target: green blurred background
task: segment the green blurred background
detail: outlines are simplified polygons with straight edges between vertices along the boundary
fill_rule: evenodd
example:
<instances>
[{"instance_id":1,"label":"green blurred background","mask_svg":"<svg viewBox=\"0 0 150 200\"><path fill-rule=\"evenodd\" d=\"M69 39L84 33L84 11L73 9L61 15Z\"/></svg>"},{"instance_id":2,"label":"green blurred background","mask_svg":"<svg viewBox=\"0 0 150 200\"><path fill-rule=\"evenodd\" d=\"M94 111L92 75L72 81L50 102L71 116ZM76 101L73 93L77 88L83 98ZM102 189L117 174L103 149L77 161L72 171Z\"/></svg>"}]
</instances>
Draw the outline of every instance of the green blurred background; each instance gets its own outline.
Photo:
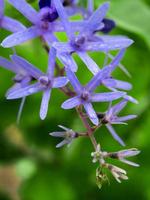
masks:
<instances>
[{"instance_id":1,"label":"green blurred background","mask_svg":"<svg viewBox=\"0 0 150 200\"><path fill-rule=\"evenodd\" d=\"M105 184L100 191L95 182L95 174L96 164L92 164L90 155L93 150L90 140L82 138L77 140L68 148L56 149L55 146L59 141L59 139L50 137L48 133L58 129L56 125L61 124L70 127L76 130L84 130L81 123L74 110L65 111L60 108L61 103L67 98L61 93L54 90L52 94L48 116L44 122L39 119L39 110L41 98L41 94L34 95L27 98L19 126L16 125L16 118L20 100L12 101L5 100L5 94L7 90L13 83L12 79L13 75L12 73L0 68L0 200L77 200L81 199L86 200L93 200L104 199L108 200L113 198L131 200L150 200L150 133L150 60L150 0L111 0L111 8L108 16L115 20L118 26L111 34L121 34L126 35L133 39L135 42L128 50L123 61L124 66L128 69L133 78L127 78L119 68L115 73L115 77L131 82L133 85L133 90L129 93L139 100L139 105L133 105L130 102L121 114L137 114L138 118L130 122L128 126L120 126L114 127L127 144L127 148L136 147L143 152L133 160L141 165L139 169L116 163L128 171L129 180L119 184L108 174L110 178L110 185ZM36 39L31 42L28 42L16 48L18 54L24 57L43 70L46 70L47 64L47 55L41 44L39 39ZM101 142L103 149L107 151L113 151L120 150L120 146L113 140L104 127L100 130L96 132L96 139ZM84 84L91 76L82 63L77 57L79 68L78 75ZM7 15L17 18L25 24L30 25L21 14L9 5L7 5L6 10ZM0 55L8 58L11 53L12 55L12 50L0 48ZM103 55L99 53L92 55L98 64L102 64ZM9 33L0 29L0 40L4 39ZM102 106L96 105L99 111L104 110L106 106ZM98 0L94 0L96 6L105 1ZM37 2L32 1L31 4L36 7ZM58 37L64 37L62 34Z\"/></svg>"}]
</instances>

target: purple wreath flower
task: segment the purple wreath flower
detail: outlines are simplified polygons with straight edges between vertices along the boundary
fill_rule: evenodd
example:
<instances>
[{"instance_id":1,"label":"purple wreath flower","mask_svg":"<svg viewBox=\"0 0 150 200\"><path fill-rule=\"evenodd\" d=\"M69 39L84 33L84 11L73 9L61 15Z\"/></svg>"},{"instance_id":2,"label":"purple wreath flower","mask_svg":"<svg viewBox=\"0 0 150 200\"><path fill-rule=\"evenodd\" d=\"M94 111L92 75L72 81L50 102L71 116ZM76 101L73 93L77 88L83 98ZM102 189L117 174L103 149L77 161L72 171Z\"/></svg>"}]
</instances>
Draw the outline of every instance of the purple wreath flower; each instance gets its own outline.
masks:
<instances>
[{"instance_id":1,"label":"purple wreath flower","mask_svg":"<svg viewBox=\"0 0 150 200\"><path fill-rule=\"evenodd\" d=\"M56 145L56 148L59 148L67 144L67 145L71 144L74 139L78 137L78 133L77 133L71 129L65 127L61 125L57 126L60 127L62 130L63 128L63 131L55 132L50 133L51 136L56 137L64 138L61 142Z\"/></svg>"},{"instance_id":2,"label":"purple wreath flower","mask_svg":"<svg viewBox=\"0 0 150 200\"><path fill-rule=\"evenodd\" d=\"M22 43L37 37L42 36L43 38L47 43L49 46L54 41L56 41L56 39L53 33L57 32L61 32L64 31L63 24L58 21L55 21L56 17L54 12L55 8L53 7L44 7L38 12L33 8L24 0L18 0L20 1L13 0L9 0L10 5L11 4L29 20L33 25L25 30L24 31L20 31L9 36L5 39L3 41L1 44L3 47L12 47L17 45L22 44ZM82 22L72 22L72 26L73 26L75 31L78 31L83 24Z\"/></svg>"},{"instance_id":3,"label":"purple wreath flower","mask_svg":"<svg viewBox=\"0 0 150 200\"><path fill-rule=\"evenodd\" d=\"M38 81L35 83L19 89L13 90L13 92L9 93L7 97L7 99L16 99L28 96L38 92L43 91L43 95L41 105L40 111L40 115L41 119L45 119L46 116L48 111L48 106L50 98L52 88L59 88L64 86L68 83L68 79L65 77L54 77L54 70L55 64L56 52L54 48L51 48L49 57L49 61L47 73L43 74L45 73L42 72L37 68L32 65L24 59L16 55L14 55L13 54L12 59L19 64L27 71L31 74L32 74L32 77Z\"/></svg>"},{"instance_id":4,"label":"purple wreath flower","mask_svg":"<svg viewBox=\"0 0 150 200\"><path fill-rule=\"evenodd\" d=\"M129 120L133 119L137 117L136 115L130 115L119 117L117 116L120 112L126 105L128 101L126 100L122 100L122 101L115 105L111 107L111 105L108 110L108 112L107 110L105 114L98 114L98 117L102 120L100 120L103 125L104 123L106 127L109 131L115 140L119 142L122 146L125 146L125 143L123 141L118 135L112 126L114 124L126 124L125 122Z\"/></svg>"},{"instance_id":5,"label":"purple wreath flower","mask_svg":"<svg viewBox=\"0 0 150 200\"><path fill-rule=\"evenodd\" d=\"M6 16L4 16L4 0L0 0L0 28L3 28L11 32L17 32L25 29L25 26L21 24L21 23L16 20Z\"/></svg>"},{"instance_id":6,"label":"purple wreath flower","mask_svg":"<svg viewBox=\"0 0 150 200\"><path fill-rule=\"evenodd\" d=\"M110 73L112 69L110 67L106 67L94 76L90 82L85 86L83 88L79 82L75 74L68 68L66 68L66 70L67 76L76 93L76 96L66 101L62 104L62 108L65 109L70 109L80 105L83 105L86 112L89 118L92 122L93 124L98 125L99 123L98 118L95 112L91 103L94 102L109 102L117 99L122 97L127 93L123 92L112 92L98 93L94 93L94 90L101 84L102 80L106 78Z\"/></svg>"},{"instance_id":7,"label":"purple wreath flower","mask_svg":"<svg viewBox=\"0 0 150 200\"><path fill-rule=\"evenodd\" d=\"M93 32L102 28L104 28L102 21L104 18L109 7L109 3L105 3L96 10L86 22L83 26L78 35L76 37L69 20L68 22L68 17L64 9L60 0L54 2L57 11L66 31L68 38L68 42L54 42L53 45L57 50L58 57L59 57L62 62L66 65L67 61L66 56L67 53L67 57L72 56L69 54L76 52L78 55L91 71L94 75L95 74L99 71L99 67L97 65L89 56L86 52L90 51L91 52L100 51L104 52L108 52L112 50L115 50L125 48L131 45L133 42L132 40L125 37L107 36L99 36L95 41L95 36L93 36Z\"/></svg>"}]
</instances>

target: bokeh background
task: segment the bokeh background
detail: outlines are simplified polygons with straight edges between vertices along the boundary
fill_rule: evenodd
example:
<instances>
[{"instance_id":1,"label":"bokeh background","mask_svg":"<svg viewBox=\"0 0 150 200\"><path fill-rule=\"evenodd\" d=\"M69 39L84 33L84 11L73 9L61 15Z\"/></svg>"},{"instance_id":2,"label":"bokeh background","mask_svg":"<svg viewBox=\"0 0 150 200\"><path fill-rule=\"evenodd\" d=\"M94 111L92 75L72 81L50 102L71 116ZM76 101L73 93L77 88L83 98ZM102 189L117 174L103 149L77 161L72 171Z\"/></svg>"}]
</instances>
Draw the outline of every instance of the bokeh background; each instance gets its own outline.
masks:
<instances>
[{"instance_id":1,"label":"bokeh background","mask_svg":"<svg viewBox=\"0 0 150 200\"><path fill-rule=\"evenodd\" d=\"M108 174L110 180L110 184L104 184L100 191L95 182L95 170L97 165L92 163L90 155L93 149L89 139L81 138L77 140L68 148L56 149L55 146L59 141L59 139L50 137L48 133L58 129L56 125L61 124L70 127L76 130L84 130L81 123L74 110L65 111L60 108L61 103L67 98L61 93L54 90L52 94L48 116L44 122L39 119L39 110L41 98L41 93L28 97L24 108L22 117L19 125L16 124L16 118L20 102L20 100L8 101L4 98L7 90L13 83L12 79L13 75L12 73L0 68L0 200L77 200L81 199L86 200L95 200L102 199L108 200L113 198L131 200L150 200L150 103L150 0L111 0L111 8L107 16L116 21L117 27L111 34L120 34L127 35L136 42L128 49L122 62L131 74L132 78L126 77L122 71L118 69L115 73L116 77L133 83L133 90L129 93L139 100L139 105L134 105L129 103L122 113L123 114L133 113L138 115L137 119L130 122L128 126L120 126L115 127L117 131L127 144L127 148L136 147L141 150L141 154L133 160L141 164L140 168L136 168L116 163L128 171L129 180L119 184ZM30 61L41 69L46 71L48 57L38 38L32 41L16 47L17 53ZM120 150L120 146L113 140L104 127L100 130L96 132L96 139L101 142L103 149L107 151L113 151ZM84 84L91 76L81 61L77 58L79 69L78 76ZM6 14L20 20L26 25L30 25L19 12L7 4L6 9ZM0 48L0 55L8 58L13 50ZM100 66L104 56L100 53L91 55ZM0 41L10 33L0 29ZM94 0L96 6L105 1L98 0ZM96 105L99 111L103 110L107 107ZM37 7L37 1L29 1L33 6ZM82 4L87 2L82 0ZM58 37L64 37L62 34Z\"/></svg>"}]
</instances>

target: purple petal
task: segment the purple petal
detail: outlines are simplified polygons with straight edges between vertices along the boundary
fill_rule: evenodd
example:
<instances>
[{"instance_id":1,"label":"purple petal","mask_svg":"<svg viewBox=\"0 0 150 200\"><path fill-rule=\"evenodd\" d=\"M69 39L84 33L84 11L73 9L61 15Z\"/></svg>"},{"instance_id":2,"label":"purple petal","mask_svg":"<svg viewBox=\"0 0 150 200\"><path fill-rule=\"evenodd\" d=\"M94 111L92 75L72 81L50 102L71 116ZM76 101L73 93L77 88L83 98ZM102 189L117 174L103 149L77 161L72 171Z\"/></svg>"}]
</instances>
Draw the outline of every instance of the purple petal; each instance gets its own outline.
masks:
<instances>
[{"instance_id":1,"label":"purple petal","mask_svg":"<svg viewBox=\"0 0 150 200\"><path fill-rule=\"evenodd\" d=\"M114 79L110 78L108 79L103 80L103 84L107 87L110 88L114 88L126 90L131 90L132 89L132 85L131 84L127 82Z\"/></svg>"},{"instance_id":2,"label":"purple petal","mask_svg":"<svg viewBox=\"0 0 150 200\"><path fill-rule=\"evenodd\" d=\"M109 8L109 3L107 3L109 2L105 3L98 8L91 16L88 20L88 25L86 25L83 29L83 34L85 30L88 32L93 33L97 28L105 16Z\"/></svg>"},{"instance_id":3,"label":"purple petal","mask_svg":"<svg viewBox=\"0 0 150 200\"><path fill-rule=\"evenodd\" d=\"M7 99L16 99L31 95L40 91L43 90L40 86L40 85L39 83L35 83L35 84L27 86L27 87L22 88L14 90L13 92L8 94Z\"/></svg>"},{"instance_id":4,"label":"purple petal","mask_svg":"<svg viewBox=\"0 0 150 200\"><path fill-rule=\"evenodd\" d=\"M120 63L119 62L118 66L130 79L131 77L131 75L125 67ZM115 57L110 54L108 54L108 57L112 59L115 59L113 58Z\"/></svg>"},{"instance_id":5,"label":"purple petal","mask_svg":"<svg viewBox=\"0 0 150 200\"><path fill-rule=\"evenodd\" d=\"M50 79L52 79L53 75L54 77L54 72L56 61L56 51L53 47L51 48L50 49L49 55L48 68L47 72L48 74Z\"/></svg>"},{"instance_id":6,"label":"purple petal","mask_svg":"<svg viewBox=\"0 0 150 200\"><path fill-rule=\"evenodd\" d=\"M126 93L122 92L104 92L106 93L102 93L94 94L92 95L91 100L93 102L110 102L119 98L123 97Z\"/></svg>"},{"instance_id":7,"label":"purple petal","mask_svg":"<svg viewBox=\"0 0 150 200\"><path fill-rule=\"evenodd\" d=\"M16 20L11 18L7 17L4 16L1 22L1 27L7 30L12 32L16 32L21 31L26 29L26 27L22 24Z\"/></svg>"},{"instance_id":8,"label":"purple petal","mask_svg":"<svg viewBox=\"0 0 150 200\"><path fill-rule=\"evenodd\" d=\"M119 160L126 164L136 167L139 167L140 165L131 161L125 159L121 159Z\"/></svg>"},{"instance_id":9,"label":"purple petal","mask_svg":"<svg viewBox=\"0 0 150 200\"><path fill-rule=\"evenodd\" d=\"M74 50L70 44L71 43L59 42L54 42L53 45L54 48L56 48L59 54L66 53L70 53L74 51Z\"/></svg>"},{"instance_id":10,"label":"purple petal","mask_svg":"<svg viewBox=\"0 0 150 200\"><path fill-rule=\"evenodd\" d=\"M106 113L113 113L111 114L116 115L127 105L127 101L126 100L122 100L122 101L110 108L108 112Z\"/></svg>"},{"instance_id":11,"label":"purple petal","mask_svg":"<svg viewBox=\"0 0 150 200\"><path fill-rule=\"evenodd\" d=\"M68 78L76 93L80 93L82 89L82 87L75 74L76 73L73 73L70 69L66 67L65 70L66 70L67 78Z\"/></svg>"},{"instance_id":12,"label":"purple petal","mask_svg":"<svg viewBox=\"0 0 150 200\"><path fill-rule=\"evenodd\" d=\"M54 78L53 82L53 86L52 87L54 88L58 88L63 87L68 83L68 79L65 77L56 77L58 78Z\"/></svg>"},{"instance_id":13,"label":"purple petal","mask_svg":"<svg viewBox=\"0 0 150 200\"><path fill-rule=\"evenodd\" d=\"M126 37L122 36L110 36L106 35L108 36L104 35L106 36L100 36L99 38L105 43L109 46L109 49L112 45L112 49L114 47L115 49L119 49L126 48L132 44L133 42L134 41Z\"/></svg>"},{"instance_id":14,"label":"purple petal","mask_svg":"<svg viewBox=\"0 0 150 200\"><path fill-rule=\"evenodd\" d=\"M41 34L39 30L38 30L36 26L32 26L31 28L26 29L23 31L18 32L11 35L7 37L2 41L1 45L5 48L13 47L14 46L19 45L31 39L35 38Z\"/></svg>"},{"instance_id":15,"label":"purple petal","mask_svg":"<svg viewBox=\"0 0 150 200\"><path fill-rule=\"evenodd\" d=\"M121 158L128 157L132 157L137 155L142 151L137 150L136 148L132 148L132 149L123 150L119 151L119 157Z\"/></svg>"},{"instance_id":16,"label":"purple petal","mask_svg":"<svg viewBox=\"0 0 150 200\"><path fill-rule=\"evenodd\" d=\"M44 74L37 68L30 63L26 60L23 58L19 56L14 54L14 55L11 56L12 61L25 70L27 73L28 74L35 78L36 79L37 79Z\"/></svg>"},{"instance_id":17,"label":"purple petal","mask_svg":"<svg viewBox=\"0 0 150 200\"><path fill-rule=\"evenodd\" d=\"M63 54L59 54L58 57L64 65L71 69L71 71L76 72L78 68L76 63L70 54L65 53Z\"/></svg>"},{"instance_id":18,"label":"purple petal","mask_svg":"<svg viewBox=\"0 0 150 200\"><path fill-rule=\"evenodd\" d=\"M4 0L0 0L0 20L3 16L4 12Z\"/></svg>"},{"instance_id":19,"label":"purple petal","mask_svg":"<svg viewBox=\"0 0 150 200\"><path fill-rule=\"evenodd\" d=\"M35 9L32 9L34 8L29 5L31 4L29 4L24 0L8 0L10 4L11 4L20 12L30 21L33 23L36 23L38 18L38 14Z\"/></svg>"},{"instance_id":20,"label":"purple petal","mask_svg":"<svg viewBox=\"0 0 150 200\"><path fill-rule=\"evenodd\" d=\"M118 117L117 120L121 122L122 122L134 119L138 116L136 115L127 115L129 116Z\"/></svg>"},{"instance_id":21,"label":"purple petal","mask_svg":"<svg viewBox=\"0 0 150 200\"><path fill-rule=\"evenodd\" d=\"M45 41L48 45L50 48L55 40L56 42L57 40L57 39L53 33L49 31L50 32L45 32L42 36Z\"/></svg>"},{"instance_id":22,"label":"purple petal","mask_svg":"<svg viewBox=\"0 0 150 200\"><path fill-rule=\"evenodd\" d=\"M93 0L88 0L88 11L89 13L93 13L94 11L94 4Z\"/></svg>"},{"instance_id":23,"label":"purple petal","mask_svg":"<svg viewBox=\"0 0 150 200\"><path fill-rule=\"evenodd\" d=\"M75 107L80 105L81 103L81 102L80 98L76 96L76 97L71 98L65 101L61 106L63 109L71 109Z\"/></svg>"},{"instance_id":24,"label":"purple petal","mask_svg":"<svg viewBox=\"0 0 150 200\"><path fill-rule=\"evenodd\" d=\"M110 124L106 124L106 126L109 131L115 140L121 144L123 146L125 146L125 143L123 141L117 134L113 128Z\"/></svg>"},{"instance_id":25,"label":"purple petal","mask_svg":"<svg viewBox=\"0 0 150 200\"><path fill-rule=\"evenodd\" d=\"M100 70L98 66L94 60L86 53L79 51L77 53L82 60L88 68L94 75L98 73Z\"/></svg>"},{"instance_id":26,"label":"purple petal","mask_svg":"<svg viewBox=\"0 0 150 200\"><path fill-rule=\"evenodd\" d=\"M138 101L134 98L128 95L126 95L125 94L124 99L136 104L138 104Z\"/></svg>"},{"instance_id":27,"label":"purple petal","mask_svg":"<svg viewBox=\"0 0 150 200\"><path fill-rule=\"evenodd\" d=\"M91 92L97 88L95 87L97 87L102 84L102 81L109 76L110 72L111 72L110 68L106 67L108 68L104 68L98 72L86 86L87 89L89 89L87 90Z\"/></svg>"},{"instance_id":28,"label":"purple petal","mask_svg":"<svg viewBox=\"0 0 150 200\"><path fill-rule=\"evenodd\" d=\"M14 64L8 60L0 56L0 66L2 66L4 68L14 72L17 73L17 69L16 69Z\"/></svg>"},{"instance_id":29,"label":"purple petal","mask_svg":"<svg viewBox=\"0 0 150 200\"><path fill-rule=\"evenodd\" d=\"M59 148L65 145L70 143L72 141L65 139L63 141L56 145L56 148Z\"/></svg>"},{"instance_id":30,"label":"purple petal","mask_svg":"<svg viewBox=\"0 0 150 200\"><path fill-rule=\"evenodd\" d=\"M43 121L45 119L47 115L49 102L51 94L51 90L49 89L48 89L44 91L43 94L41 105L40 112L40 117Z\"/></svg>"},{"instance_id":31,"label":"purple petal","mask_svg":"<svg viewBox=\"0 0 150 200\"><path fill-rule=\"evenodd\" d=\"M66 32L69 38L69 39L73 38L73 34L71 30L71 27L68 20L68 17L63 6L61 1L59 0L55 1L54 2L55 6L57 11L59 15L59 17L60 17L64 27L65 27Z\"/></svg>"},{"instance_id":32,"label":"purple petal","mask_svg":"<svg viewBox=\"0 0 150 200\"><path fill-rule=\"evenodd\" d=\"M59 131L50 133L51 136L56 137L65 137L66 136L66 132L57 132Z\"/></svg>"},{"instance_id":33,"label":"purple petal","mask_svg":"<svg viewBox=\"0 0 150 200\"><path fill-rule=\"evenodd\" d=\"M95 112L93 107L91 103L84 103L83 105L86 112L89 117L89 118L93 124L98 125L99 123L99 122L96 112Z\"/></svg>"}]
</instances>

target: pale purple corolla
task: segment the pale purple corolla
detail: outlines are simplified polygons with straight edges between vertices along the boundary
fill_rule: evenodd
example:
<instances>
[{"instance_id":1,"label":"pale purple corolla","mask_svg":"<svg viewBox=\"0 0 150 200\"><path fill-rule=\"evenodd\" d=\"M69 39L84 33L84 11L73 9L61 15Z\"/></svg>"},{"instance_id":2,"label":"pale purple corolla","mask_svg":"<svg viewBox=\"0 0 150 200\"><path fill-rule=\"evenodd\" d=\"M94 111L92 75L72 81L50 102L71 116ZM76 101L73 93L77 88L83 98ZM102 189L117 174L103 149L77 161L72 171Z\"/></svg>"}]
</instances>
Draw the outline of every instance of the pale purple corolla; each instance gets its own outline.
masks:
<instances>
[{"instance_id":1,"label":"pale purple corolla","mask_svg":"<svg viewBox=\"0 0 150 200\"><path fill-rule=\"evenodd\" d=\"M117 124L126 124L126 121L136 118L138 116L134 115L121 116L117 116L120 112L127 104L128 101L126 100L122 100L122 101L113 106L110 106L108 110L107 110L105 114L98 114L98 116L101 120L100 121L101 124L104 124L111 134L115 140L121 144L123 146L125 146L125 143L123 141L118 135L114 129L112 125Z\"/></svg>"},{"instance_id":2,"label":"pale purple corolla","mask_svg":"<svg viewBox=\"0 0 150 200\"><path fill-rule=\"evenodd\" d=\"M32 26L23 31L20 31L9 36L2 41L1 45L6 48L11 47L22 44L23 43L27 41L35 38L40 36L46 41L48 45L51 45L53 41L57 40L56 39L54 33L56 32L60 32L64 31L64 29L63 24L59 21L55 21L55 17L53 22L52 18L51 20L51 15L53 15L54 9L53 7L44 7L38 11L37 11L24 0L18 0L20 1L13 0L9 0L10 5L11 4L29 20L32 24ZM74 27L74 31L76 31L80 30L80 29L83 24L83 22L72 22L72 26Z\"/></svg>"},{"instance_id":3,"label":"pale purple corolla","mask_svg":"<svg viewBox=\"0 0 150 200\"><path fill-rule=\"evenodd\" d=\"M4 0L0 0L0 28L6 29L7 30L11 32L17 32L23 30L27 29L25 27L25 26L16 20L4 15L5 4Z\"/></svg>"},{"instance_id":4,"label":"pale purple corolla","mask_svg":"<svg viewBox=\"0 0 150 200\"><path fill-rule=\"evenodd\" d=\"M43 91L43 95L41 104L40 113L40 117L41 119L45 119L46 115L47 115L49 102L52 88L59 88L64 86L68 83L68 79L65 77L54 77L54 70L55 66L56 52L54 48L51 48L49 57L49 61L47 73L45 73L41 72L38 68L35 67L24 59L16 55L13 55L13 60L19 64L24 68L24 70L28 71L36 81L36 82L25 87L15 90L14 90L8 94L7 99L16 99L28 96L38 92Z\"/></svg>"}]
</instances>

